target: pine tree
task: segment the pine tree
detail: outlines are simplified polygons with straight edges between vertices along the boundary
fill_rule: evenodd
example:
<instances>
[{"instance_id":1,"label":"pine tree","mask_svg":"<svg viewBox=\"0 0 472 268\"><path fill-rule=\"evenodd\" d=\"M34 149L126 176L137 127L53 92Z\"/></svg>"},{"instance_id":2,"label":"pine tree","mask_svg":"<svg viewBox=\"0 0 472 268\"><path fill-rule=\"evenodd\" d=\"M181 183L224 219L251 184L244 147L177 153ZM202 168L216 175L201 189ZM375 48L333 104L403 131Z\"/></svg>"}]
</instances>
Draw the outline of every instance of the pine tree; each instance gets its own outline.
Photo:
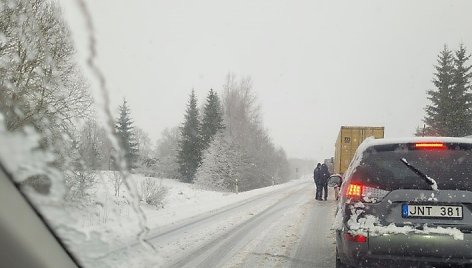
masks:
<instances>
[{"instance_id":1,"label":"pine tree","mask_svg":"<svg viewBox=\"0 0 472 268\"><path fill-rule=\"evenodd\" d=\"M204 109L203 113L202 126L202 132L201 130L202 138L202 143L203 149L207 148L215 135L218 131L224 128L223 121L223 113L219 98L216 92L213 91L213 89L210 89Z\"/></svg>"},{"instance_id":2,"label":"pine tree","mask_svg":"<svg viewBox=\"0 0 472 268\"><path fill-rule=\"evenodd\" d=\"M450 110L452 105L450 95L453 82L454 63L453 54L445 45L438 58L438 65L435 66L436 72L434 75L433 83L436 88L427 92L428 98L432 103L425 108L426 116L424 120L428 126L440 135L447 135L450 128Z\"/></svg>"},{"instance_id":3,"label":"pine tree","mask_svg":"<svg viewBox=\"0 0 472 268\"><path fill-rule=\"evenodd\" d=\"M117 135L123 150L125 154L125 160L128 168L130 169L136 167L136 163L138 156L138 146L134 132L133 123L130 116L130 111L126 100L124 100L122 105L119 108L120 112L120 116L117 120L115 128L116 128Z\"/></svg>"},{"instance_id":4,"label":"pine tree","mask_svg":"<svg viewBox=\"0 0 472 268\"><path fill-rule=\"evenodd\" d=\"M472 129L472 96L470 90L471 67L465 64L471 57L467 55L465 47L462 44L459 49L454 53L445 46L438 58L438 65L435 66L436 72L433 81L436 89L428 91L428 98L432 103L426 107L426 116L424 120L427 125L428 132L444 136L464 136L470 134Z\"/></svg>"},{"instance_id":5,"label":"pine tree","mask_svg":"<svg viewBox=\"0 0 472 268\"><path fill-rule=\"evenodd\" d=\"M194 91L192 90L186 112L185 121L181 129L181 139L179 145L178 157L179 171L183 181L190 183L193 182L197 168L198 168L201 162L202 154L201 127L199 119L199 114L197 106L197 102Z\"/></svg>"},{"instance_id":6,"label":"pine tree","mask_svg":"<svg viewBox=\"0 0 472 268\"><path fill-rule=\"evenodd\" d=\"M470 58L470 54L468 55L463 44L461 44L459 48L455 53L454 61L453 84L451 97L454 105L451 110L452 116L450 119L451 123L449 135L452 136L464 136L472 134L472 94L470 91L470 80L472 75L470 71L472 66L466 64Z\"/></svg>"}]
</instances>

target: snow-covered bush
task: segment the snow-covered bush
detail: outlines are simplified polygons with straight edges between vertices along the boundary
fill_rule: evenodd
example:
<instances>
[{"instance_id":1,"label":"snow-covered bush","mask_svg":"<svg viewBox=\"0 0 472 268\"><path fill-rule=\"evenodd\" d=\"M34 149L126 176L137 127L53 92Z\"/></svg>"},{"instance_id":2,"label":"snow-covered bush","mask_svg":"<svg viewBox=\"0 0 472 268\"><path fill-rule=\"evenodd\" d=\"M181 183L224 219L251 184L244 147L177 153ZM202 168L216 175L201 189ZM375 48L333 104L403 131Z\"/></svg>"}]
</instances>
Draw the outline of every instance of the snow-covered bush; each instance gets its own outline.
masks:
<instances>
[{"instance_id":1,"label":"snow-covered bush","mask_svg":"<svg viewBox=\"0 0 472 268\"><path fill-rule=\"evenodd\" d=\"M96 174L92 171L84 170L74 170L76 171L67 172L65 175L65 188L66 186L65 200L72 203L81 204L85 203L89 198L89 194L87 191L94 185L95 179Z\"/></svg>"},{"instance_id":2,"label":"snow-covered bush","mask_svg":"<svg viewBox=\"0 0 472 268\"><path fill-rule=\"evenodd\" d=\"M137 166L132 172L136 174L142 174L147 177L158 177L159 173L157 167L157 158L144 158L138 160Z\"/></svg>"},{"instance_id":3,"label":"snow-covered bush","mask_svg":"<svg viewBox=\"0 0 472 268\"><path fill-rule=\"evenodd\" d=\"M141 195L141 200L145 202L150 205L155 206L155 207L162 206L164 199L168 191L168 189L160 183L158 183L157 179L153 178L146 178L140 183Z\"/></svg>"},{"instance_id":4,"label":"snow-covered bush","mask_svg":"<svg viewBox=\"0 0 472 268\"><path fill-rule=\"evenodd\" d=\"M114 194L115 196L119 196L120 192L120 189L123 182L123 176L124 176L121 172L117 171L113 171L111 176L113 184L114 190Z\"/></svg>"}]
</instances>

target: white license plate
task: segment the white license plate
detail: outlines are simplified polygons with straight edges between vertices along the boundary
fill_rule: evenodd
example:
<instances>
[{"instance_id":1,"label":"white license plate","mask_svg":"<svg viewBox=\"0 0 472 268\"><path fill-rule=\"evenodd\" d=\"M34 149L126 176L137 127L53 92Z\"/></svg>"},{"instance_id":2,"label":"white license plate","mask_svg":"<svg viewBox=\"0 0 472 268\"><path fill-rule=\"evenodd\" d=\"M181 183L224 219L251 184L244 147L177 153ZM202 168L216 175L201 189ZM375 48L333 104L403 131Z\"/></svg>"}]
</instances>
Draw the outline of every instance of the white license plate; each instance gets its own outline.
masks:
<instances>
[{"instance_id":1,"label":"white license plate","mask_svg":"<svg viewBox=\"0 0 472 268\"><path fill-rule=\"evenodd\" d=\"M439 205L422 205L406 204L402 204L402 218L412 218L416 217L421 218L445 218L458 219L462 219L463 215L463 210L462 206L451 206L447 205L443 206Z\"/></svg>"}]
</instances>

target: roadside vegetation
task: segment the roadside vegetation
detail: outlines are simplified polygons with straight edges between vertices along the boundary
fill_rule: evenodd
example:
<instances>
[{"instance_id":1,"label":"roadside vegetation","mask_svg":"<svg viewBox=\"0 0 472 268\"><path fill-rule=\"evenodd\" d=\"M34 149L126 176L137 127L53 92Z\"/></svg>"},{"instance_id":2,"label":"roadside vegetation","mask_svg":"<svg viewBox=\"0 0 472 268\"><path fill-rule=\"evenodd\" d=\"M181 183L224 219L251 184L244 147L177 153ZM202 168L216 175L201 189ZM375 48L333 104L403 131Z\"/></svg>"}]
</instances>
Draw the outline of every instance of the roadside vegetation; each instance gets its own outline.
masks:
<instances>
[{"instance_id":1,"label":"roadside vegetation","mask_svg":"<svg viewBox=\"0 0 472 268\"><path fill-rule=\"evenodd\" d=\"M434 67L435 71L433 79L434 88L427 91L427 95L430 102L425 109L426 114L424 120L424 126L417 128L415 136L441 136L462 137L472 135L472 94L471 81L472 75L471 70L470 59L471 55L467 51L465 46L462 43L457 50L453 51L445 45L443 49L439 54L437 58L437 63Z\"/></svg>"}]
</instances>

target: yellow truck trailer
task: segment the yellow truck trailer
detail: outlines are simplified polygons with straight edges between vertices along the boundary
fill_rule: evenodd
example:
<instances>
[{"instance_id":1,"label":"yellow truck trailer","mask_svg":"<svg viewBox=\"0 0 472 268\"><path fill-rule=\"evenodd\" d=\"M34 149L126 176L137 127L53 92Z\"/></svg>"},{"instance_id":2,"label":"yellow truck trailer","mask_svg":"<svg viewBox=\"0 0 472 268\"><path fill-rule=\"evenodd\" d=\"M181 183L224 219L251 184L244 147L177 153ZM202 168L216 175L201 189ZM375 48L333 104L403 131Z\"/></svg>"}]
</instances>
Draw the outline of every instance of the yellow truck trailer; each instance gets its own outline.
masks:
<instances>
[{"instance_id":1,"label":"yellow truck trailer","mask_svg":"<svg viewBox=\"0 0 472 268\"><path fill-rule=\"evenodd\" d=\"M334 168L334 172L339 174L343 174L347 169L359 145L367 138L372 136L375 138L384 138L384 127L368 127L346 126L342 126L339 132L335 147Z\"/></svg>"}]
</instances>

